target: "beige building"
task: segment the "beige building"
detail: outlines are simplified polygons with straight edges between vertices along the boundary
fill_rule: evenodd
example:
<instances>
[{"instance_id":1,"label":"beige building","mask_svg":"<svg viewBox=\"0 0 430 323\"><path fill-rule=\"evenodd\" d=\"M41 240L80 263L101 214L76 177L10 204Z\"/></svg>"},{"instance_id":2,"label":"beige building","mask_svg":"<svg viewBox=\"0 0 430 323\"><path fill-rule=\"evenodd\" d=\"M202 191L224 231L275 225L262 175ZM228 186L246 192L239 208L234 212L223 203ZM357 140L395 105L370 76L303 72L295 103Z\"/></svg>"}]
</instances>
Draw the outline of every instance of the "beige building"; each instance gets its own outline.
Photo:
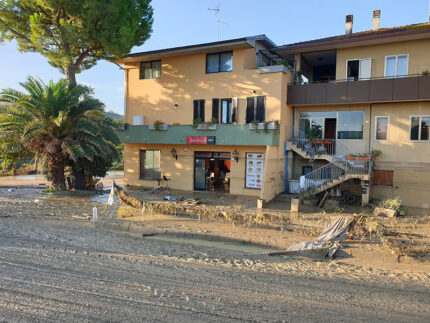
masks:
<instances>
[{"instance_id":1,"label":"beige building","mask_svg":"<svg viewBox=\"0 0 430 323\"><path fill-rule=\"evenodd\" d=\"M423 24L391 28L379 28L379 12L375 10L373 30L352 34L353 16L347 16L345 35L276 47L265 35L128 55L121 63L125 68L125 116L127 127L120 134L125 146L124 158L126 182L131 185L152 187L165 177L172 189L224 191L232 194L253 195L267 202L281 192L307 192L320 196L327 195L344 203L365 204L372 198L380 199L399 196L407 206L430 208L430 69L430 24ZM371 158L379 153L375 161Z\"/></svg>"}]
</instances>

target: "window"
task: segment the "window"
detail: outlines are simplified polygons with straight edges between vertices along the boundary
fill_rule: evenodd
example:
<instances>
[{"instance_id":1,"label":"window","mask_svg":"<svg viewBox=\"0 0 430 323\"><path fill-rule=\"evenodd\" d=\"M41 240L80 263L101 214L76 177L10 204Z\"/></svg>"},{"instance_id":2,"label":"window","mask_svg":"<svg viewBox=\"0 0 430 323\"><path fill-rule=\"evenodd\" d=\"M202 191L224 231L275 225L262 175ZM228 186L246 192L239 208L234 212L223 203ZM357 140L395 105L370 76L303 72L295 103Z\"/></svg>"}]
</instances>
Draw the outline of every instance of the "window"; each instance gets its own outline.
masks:
<instances>
[{"instance_id":1,"label":"window","mask_svg":"<svg viewBox=\"0 0 430 323\"><path fill-rule=\"evenodd\" d=\"M201 119L202 122L206 121L205 120L205 100L194 100L193 103L193 120Z\"/></svg>"},{"instance_id":2,"label":"window","mask_svg":"<svg viewBox=\"0 0 430 323\"><path fill-rule=\"evenodd\" d=\"M140 150L140 178L143 179L157 180L161 177L160 158L160 150Z\"/></svg>"},{"instance_id":3,"label":"window","mask_svg":"<svg viewBox=\"0 0 430 323\"><path fill-rule=\"evenodd\" d=\"M227 72L232 71L233 59L233 52L225 52L223 53L207 54L206 72L209 73Z\"/></svg>"},{"instance_id":4,"label":"window","mask_svg":"<svg viewBox=\"0 0 430 323\"><path fill-rule=\"evenodd\" d=\"M415 141L429 141L430 139L430 116L411 116L410 119L410 140Z\"/></svg>"},{"instance_id":5,"label":"window","mask_svg":"<svg viewBox=\"0 0 430 323\"><path fill-rule=\"evenodd\" d=\"M141 62L140 65L140 79L145 79L160 78L161 76L161 62L162 61L158 60L157 61Z\"/></svg>"},{"instance_id":6,"label":"window","mask_svg":"<svg viewBox=\"0 0 430 323\"><path fill-rule=\"evenodd\" d=\"M372 179L373 186L374 185L389 186L393 186L393 179L394 171L384 170L373 170Z\"/></svg>"},{"instance_id":7,"label":"window","mask_svg":"<svg viewBox=\"0 0 430 323\"><path fill-rule=\"evenodd\" d=\"M362 59L358 60L348 60L347 63L347 80L350 81L355 81L359 80L368 79L371 77L371 59Z\"/></svg>"},{"instance_id":8,"label":"window","mask_svg":"<svg viewBox=\"0 0 430 323\"><path fill-rule=\"evenodd\" d=\"M220 123L225 124L230 124L232 121L231 114L231 110L232 100L230 99L222 99L221 102L221 108Z\"/></svg>"},{"instance_id":9,"label":"window","mask_svg":"<svg viewBox=\"0 0 430 323\"><path fill-rule=\"evenodd\" d=\"M312 166L303 166L302 169L302 175L304 176L312 172Z\"/></svg>"},{"instance_id":10,"label":"window","mask_svg":"<svg viewBox=\"0 0 430 323\"><path fill-rule=\"evenodd\" d=\"M363 139L364 112L360 111L346 111L342 112L338 112L338 131L337 135L338 139Z\"/></svg>"},{"instance_id":11,"label":"window","mask_svg":"<svg viewBox=\"0 0 430 323\"><path fill-rule=\"evenodd\" d=\"M376 116L375 121L375 126L376 124L375 131L375 140L387 140L388 138L388 133L389 117L387 116Z\"/></svg>"},{"instance_id":12,"label":"window","mask_svg":"<svg viewBox=\"0 0 430 323\"><path fill-rule=\"evenodd\" d=\"M393 56L387 56L385 60L385 77L389 78L406 76L408 72L408 55L397 55Z\"/></svg>"},{"instance_id":13,"label":"window","mask_svg":"<svg viewBox=\"0 0 430 323\"><path fill-rule=\"evenodd\" d=\"M138 115L134 115L133 118L133 125L143 125L144 123L144 116Z\"/></svg>"},{"instance_id":14,"label":"window","mask_svg":"<svg viewBox=\"0 0 430 323\"><path fill-rule=\"evenodd\" d=\"M265 120L265 101L266 97L264 96L259 96L255 97L249 97L247 98L246 119L246 123L251 123L254 121L264 122Z\"/></svg>"}]
</instances>

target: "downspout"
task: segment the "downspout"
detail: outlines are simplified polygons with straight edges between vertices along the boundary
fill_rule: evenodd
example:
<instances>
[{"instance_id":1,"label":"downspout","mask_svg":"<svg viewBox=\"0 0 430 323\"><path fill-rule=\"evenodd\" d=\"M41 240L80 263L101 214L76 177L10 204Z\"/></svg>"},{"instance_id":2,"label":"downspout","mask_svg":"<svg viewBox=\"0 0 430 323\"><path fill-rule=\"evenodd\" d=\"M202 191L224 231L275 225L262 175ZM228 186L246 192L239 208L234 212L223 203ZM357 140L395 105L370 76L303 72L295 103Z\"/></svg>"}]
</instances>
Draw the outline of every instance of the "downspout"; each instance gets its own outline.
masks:
<instances>
[{"instance_id":1,"label":"downspout","mask_svg":"<svg viewBox=\"0 0 430 323\"><path fill-rule=\"evenodd\" d=\"M125 72L124 77L124 122L126 122L127 110L127 104L128 86L128 69L125 69L124 72Z\"/></svg>"},{"instance_id":2,"label":"downspout","mask_svg":"<svg viewBox=\"0 0 430 323\"><path fill-rule=\"evenodd\" d=\"M285 162L285 166L284 183L284 191L285 193L289 193L289 189L288 174L288 155L287 146L287 142L284 142L284 148Z\"/></svg>"},{"instance_id":3,"label":"downspout","mask_svg":"<svg viewBox=\"0 0 430 323\"><path fill-rule=\"evenodd\" d=\"M373 119L372 113L372 109L373 107L371 102L370 105L370 110L369 127L369 133L368 150L369 155L371 151L372 130L372 117Z\"/></svg>"}]
</instances>

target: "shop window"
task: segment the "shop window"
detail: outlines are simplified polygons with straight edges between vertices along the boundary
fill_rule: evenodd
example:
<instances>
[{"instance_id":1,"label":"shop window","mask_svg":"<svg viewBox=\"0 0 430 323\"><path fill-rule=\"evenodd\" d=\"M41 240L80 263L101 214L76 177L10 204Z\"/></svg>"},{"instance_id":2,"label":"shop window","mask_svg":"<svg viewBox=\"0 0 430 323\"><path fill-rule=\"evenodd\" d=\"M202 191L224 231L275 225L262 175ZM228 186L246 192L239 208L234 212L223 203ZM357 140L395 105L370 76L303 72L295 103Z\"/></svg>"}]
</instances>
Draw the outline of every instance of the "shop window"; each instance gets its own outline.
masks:
<instances>
[{"instance_id":1,"label":"shop window","mask_svg":"<svg viewBox=\"0 0 430 323\"><path fill-rule=\"evenodd\" d=\"M201 119L203 123L205 120L205 100L194 100L193 103L193 120Z\"/></svg>"},{"instance_id":2,"label":"shop window","mask_svg":"<svg viewBox=\"0 0 430 323\"><path fill-rule=\"evenodd\" d=\"M372 179L372 181L373 185L388 186L393 186L393 179L394 171L386 170L373 170Z\"/></svg>"},{"instance_id":3,"label":"shop window","mask_svg":"<svg viewBox=\"0 0 430 323\"><path fill-rule=\"evenodd\" d=\"M156 60L158 61L141 62L140 65L140 79L145 79L160 78L161 76L161 60Z\"/></svg>"},{"instance_id":4,"label":"shop window","mask_svg":"<svg viewBox=\"0 0 430 323\"><path fill-rule=\"evenodd\" d=\"M264 122L265 120L265 105L266 97L264 96L258 96L254 97L249 97L247 98L246 119L246 123L252 123L253 121Z\"/></svg>"},{"instance_id":5,"label":"shop window","mask_svg":"<svg viewBox=\"0 0 430 323\"><path fill-rule=\"evenodd\" d=\"M161 178L161 168L160 164L161 152L160 150L140 150L140 178L142 179L157 180Z\"/></svg>"},{"instance_id":6,"label":"shop window","mask_svg":"<svg viewBox=\"0 0 430 323\"><path fill-rule=\"evenodd\" d=\"M338 139L363 139L364 112L360 111L345 111L338 113L338 131L337 135Z\"/></svg>"},{"instance_id":7,"label":"shop window","mask_svg":"<svg viewBox=\"0 0 430 323\"><path fill-rule=\"evenodd\" d=\"M227 72L232 71L233 59L233 52L223 52L225 53L221 53L207 54L206 71L208 73L212 73Z\"/></svg>"},{"instance_id":8,"label":"shop window","mask_svg":"<svg viewBox=\"0 0 430 323\"><path fill-rule=\"evenodd\" d=\"M413 141L429 141L430 139L430 116L411 116L410 119L410 140Z\"/></svg>"},{"instance_id":9,"label":"shop window","mask_svg":"<svg viewBox=\"0 0 430 323\"><path fill-rule=\"evenodd\" d=\"M376 123L375 132L375 140L379 140L383 141L388 139L388 133L389 117L387 116L378 116L374 119L376 120L375 125Z\"/></svg>"}]
</instances>

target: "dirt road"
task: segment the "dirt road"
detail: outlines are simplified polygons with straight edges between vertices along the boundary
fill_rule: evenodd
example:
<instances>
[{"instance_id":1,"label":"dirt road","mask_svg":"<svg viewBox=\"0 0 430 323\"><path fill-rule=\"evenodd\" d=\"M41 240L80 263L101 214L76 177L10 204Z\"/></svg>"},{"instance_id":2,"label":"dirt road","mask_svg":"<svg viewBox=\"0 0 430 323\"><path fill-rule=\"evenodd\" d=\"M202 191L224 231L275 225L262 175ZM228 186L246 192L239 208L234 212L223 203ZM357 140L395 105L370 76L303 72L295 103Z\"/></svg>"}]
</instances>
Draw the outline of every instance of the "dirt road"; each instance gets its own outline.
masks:
<instances>
[{"instance_id":1,"label":"dirt road","mask_svg":"<svg viewBox=\"0 0 430 323\"><path fill-rule=\"evenodd\" d=\"M0 217L0 317L7 321L92 321L96 320L125 321L159 320L164 321L288 321L388 321L393 322L410 321L426 321L430 316L430 276L422 273L375 271L362 270L358 267L335 262L283 257L247 256L241 251L198 246L143 238L139 235L124 234L91 228L87 222L56 217L16 216L9 207L9 213L2 209Z\"/></svg>"}]
</instances>

